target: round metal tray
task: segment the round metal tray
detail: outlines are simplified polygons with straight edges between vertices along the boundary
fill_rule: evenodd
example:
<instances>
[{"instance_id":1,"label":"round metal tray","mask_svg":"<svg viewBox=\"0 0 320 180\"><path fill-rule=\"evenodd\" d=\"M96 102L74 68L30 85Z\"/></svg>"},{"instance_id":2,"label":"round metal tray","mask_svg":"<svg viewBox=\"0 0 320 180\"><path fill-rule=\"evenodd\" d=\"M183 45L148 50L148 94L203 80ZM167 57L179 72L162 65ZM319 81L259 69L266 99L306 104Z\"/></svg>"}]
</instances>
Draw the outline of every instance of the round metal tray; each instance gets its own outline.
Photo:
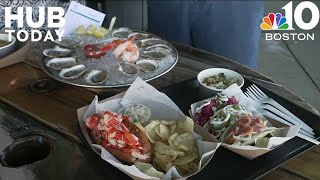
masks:
<instances>
[{"instance_id":1,"label":"round metal tray","mask_svg":"<svg viewBox=\"0 0 320 180\"><path fill-rule=\"evenodd\" d=\"M172 49L172 51L169 56L161 60L155 60L158 62L159 66L157 70L153 72L144 72L140 70L138 74L134 75L127 75L118 70L119 66L118 61L111 51L105 54L102 58L98 59L90 59L84 56L83 49L84 45L89 43L84 43L80 46L74 49L75 51L73 57L79 60L81 64L85 65L88 69L86 73L75 79L65 79L60 77L59 74L60 71L54 70L46 66L46 63L51 59L43 55L41 63L41 67L44 72L48 75L56 80L69 84L82 87L93 88L103 88L122 87L131 85L138 76L144 80L149 81L157 78L165 74L171 70L176 64L178 60L178 52L172 44L157 36L149 33L148 34L152 35L152 37L159 38L165 41L168 46ZM104 83L96 85L94 84L90 84L84 81L84 76L91 70L108 70L108 79ZM138 46L140 53L138 61L141 59L141 55L144 48ZM107 41L107 39L100 39L101 43ZM92 44L99 43L99 40L95 40ZM134 32L145 33L147 32L137 31L131 31ZM92 41L92 37L90 37Z\"/></svg>"}]
</instances>

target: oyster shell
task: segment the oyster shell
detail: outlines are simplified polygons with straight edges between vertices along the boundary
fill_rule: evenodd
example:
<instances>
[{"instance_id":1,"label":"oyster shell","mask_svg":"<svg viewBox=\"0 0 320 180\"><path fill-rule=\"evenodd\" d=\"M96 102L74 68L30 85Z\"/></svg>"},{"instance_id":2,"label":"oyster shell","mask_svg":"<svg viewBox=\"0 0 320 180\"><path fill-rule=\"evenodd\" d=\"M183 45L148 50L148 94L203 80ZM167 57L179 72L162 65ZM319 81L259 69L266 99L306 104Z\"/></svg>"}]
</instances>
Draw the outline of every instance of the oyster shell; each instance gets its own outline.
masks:
<instances>
[{"instance_id":1,"label":"oyster shell","mask_svg":"<svg viewBox=\"0 0 320 180\"><path fill-rule=\"evenodd\" d=\"M152 72L158 69L158 65L159 66L157 62L153 60L145 59L144 59L137 61L136 64L142 71L147 72Z\"/></svg>"},{"instance_id":2,"label":"oyster shell","mask_svg":"<svg viewBox=\"0 0 320 180\"><path fill-rule=\"evenodd\" d=\"M46 63L46 66L51 68L55 70L59 70L67 68L69 68L76 65L77 64L77 60L75 58L71 57L66 57L64 58L54 58L50 60Z\"/></svg>"},{"instance_id":3,"label":"oyster shell","mask_svg":"<svg viewBox=\"0 0 320 180\"><path fill-rule=\"evenodd\" d=\"M142 57L145 58L149 58L157 60L160 60L170 55L171 51L165 48L160 47L156 47L148 51L143 51Z\"/></svg>"},{"instance_id":4,"label":"oyster shell","mask_svg":"<svg viewBox=\"0 0 320 180\"><path fill-rule=\"evenodd\" d=\"M114 41L118 40L122 41L126 41L128 39L126 38L113 37L111 38L104 40L106 41L101 41L100 44L106 45L112 43Z\"/></svg>"},{"instance_id":5,"label":"oyster shell","mask_svg":"<svg viewBox=\"0 0 320 180\"><path fill-rule=\"evenodd\" d=\"M124 27L117 29L112 32L112 37L125 38L129 37L128 36L132 31L131 29Z\"/></svg>"},{"instance_id":6,"label":"oyster shell","mask_svg":"<svg viewBox=\"0 0 320 180\"><path fill-rule=\"evenodd\" d=\"M79 77L84 73L87 71L87 67L85 67L85 66L81 64L82 65L77 65L70 68L66 68L61 70L59 74L60 77L64 79L74 79Z\"/></svg>"},{"instance_id":7,"label":"oyster shell","mask_svg":"<svg viewBox=\"0 0 320 180\"><path fill-rule=\"evenodd\" d=\"M118 70L122 72L126 75L134 75L139 73L139 67L138 67L134 64L126 62L121 62L123 63L119 64L119 66Z\"/></svg>"},{"instance_id":8,"label":"oyster shell","mask_svg":"<svg viewBox=\"0 0 320 180\"><path fill-rule=\"evenodd\" d=\"M140 47L147 47L158 44L167 44L167 42L159 38L150 37L152 38L143 39L139 41L138 42Z\"/></svg>"},{"instance_id":9,"label":"oyster shell","mask_svg":"<svg viewBox=\"0 0 320 180\"><path fill-rule=\"evenodd\" d=\"M135 36L136 41L137 40L140 40L150 38L153 36L150 34L143 33L137 32L133 32L129 34L128 37L129 38L133 36Z\"/></svg>"},{"instance_id":10,"label":"oyster shell","mask_svg":"<svg viewBox=\"0 0 320 180\"><path fill-rule=\"evenodd\" d=\"M86 82L90 84L101 84L106 81L108 76L108 72L106 71L95 70L91 70L90 72L86 74L84 78L85 82Z\"/></svg>"},{"instance_id":11,"label":"oyster shell","mask_svg":"<svg viewBox=\"0 0 320 180\"><path fill-rule=\"evenodd\" d=\"M154 44L156 45L149 46L144 49L147 51L149 51L153 49L162 48L169 50L167 51L172 51L172 48L166 44Z\"/></svg>"},{"instance_id":12,"label":"oyster shell","mask_svg":"<svg viewBox=\"0 0 320 180\"><path fill-rule=\"evenodd\" d=\"M69 56L74 52L70 49L62 48L58 46L54 46L56 47L50 49L46 49L43 51L43 55L48 56L46 57L56 58Z\"/></svg>"},{"instance_id":13,"label":"oyster shell","mask_svg":"<svg viewBox=\"0 0 320 180\"><path fill-rule=\"evenodd\" d=\"M78 40L65 37L66 38L62 38L60 42L57 38L54 42L55 43L64 47L73 49L81 45L81 41Z\"/></svg>"}]
</instances>

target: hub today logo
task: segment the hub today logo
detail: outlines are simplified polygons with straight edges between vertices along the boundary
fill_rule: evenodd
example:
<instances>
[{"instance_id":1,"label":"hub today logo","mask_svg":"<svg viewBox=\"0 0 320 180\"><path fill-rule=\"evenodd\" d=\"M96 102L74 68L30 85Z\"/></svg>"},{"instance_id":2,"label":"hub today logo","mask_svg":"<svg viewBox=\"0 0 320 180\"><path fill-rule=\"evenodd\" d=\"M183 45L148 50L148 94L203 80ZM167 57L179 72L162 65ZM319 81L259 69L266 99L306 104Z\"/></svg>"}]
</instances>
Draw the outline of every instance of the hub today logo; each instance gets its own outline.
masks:
<instances>
[{"instance_id":1,"label":"hub today logo","mask_svg":"<svg viewBox=\"0 0 320 180\"><path fill-rule=\"evenodd\" d=\"M264 17L260 26L261 29L267 31L294 31L293 24L293 19L298 28L304 30L311 30L316 27L319 21L319 10L317 6L312 2L306 1L299 3L293 11L293 6L292 1L281 8L285 11L284 17L281 13L270 13L268 16ZM315 40L315 33L289 33L287 32L283 33L277 32L279 33L274 32L272 33L265 33L265 39L268 40ZM305 9L309 9L311 13L311 19L309 22L305 22L302 17L302 14Z\"/></svg>"},{"instance_id":2,"label":"hub today logo","mask_svg":"<svg viewBox=\"0 0 320 180\"><path fill-rule=\"evenodd\" d=\"M17 21L18 28L21 29L16 32L16 36L19 41L23 42L29 39L34 42L40 41L42 38L44 42L45 41L54 41L54 38L50 31L47 31L43 38L43 33L36 29L37 28L42 27L46 21L45 17L47 17L47 24L49 28L59 28L65 26L65 20L63 16L64 14L64 9L61 7L39 7L39 17L37 18L38 22L34 22L33 18L32 7L18 7L16 12L12 13L12 7L5 7L5 32L9 34L9 41L11 41L13 32L14 34L16 30L9 29L13 27L11 27L11 21ZM26 24L30 27L33 28L30 33L23 29L24 25L24 15L26 20ZM62 37L64 32L64 31L55 30L57 36L60 41ZM24 8L27 11L24 14ZM45 15L46 11L48 16Z\"/></svg>"}]
</instances>

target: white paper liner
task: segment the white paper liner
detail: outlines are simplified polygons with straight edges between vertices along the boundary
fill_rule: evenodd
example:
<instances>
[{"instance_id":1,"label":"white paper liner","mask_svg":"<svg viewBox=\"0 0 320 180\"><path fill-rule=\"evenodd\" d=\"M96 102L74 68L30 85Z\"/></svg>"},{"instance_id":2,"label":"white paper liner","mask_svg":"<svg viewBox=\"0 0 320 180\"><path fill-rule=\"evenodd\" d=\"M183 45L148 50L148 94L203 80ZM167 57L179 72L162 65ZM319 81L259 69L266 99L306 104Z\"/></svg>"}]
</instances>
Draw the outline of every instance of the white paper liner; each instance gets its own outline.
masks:
<instances>
[{"instance_id":1,"label":"white paper liner","mask_svg":"<svg viewBox=\"0 0 320 180\"><path fill-rule=\"evenodd\" d=\"M222 146L250 160L260 156L274 149L278 146L295 137L300 129L300 126L288 126L281 123L272 123L272 120L267 118L263 116L259 110L260 105L256 102L252 100L245 96L241 89L237 84L234 84L229 87L223 91L221 93L230 97L234 96L241 106L245 106L246 110L252 112L253 116L257 116L265 120L269 120L274 127L283 127L282 133L283 137L271 137L268 143L267 148L262 148L253 146L249 146L229 145L222 142ZM196 108L199 107L204 100L191 104L191 115L195 120Z\"/></svg>"},{"instance_id":2,"label":"white paper liner","mask_svg":"<svg viewBox=\"0 0 320 180\"><path fill-rule=\"evenodd\" d=\"M118 112L122 105L133 104L143 104L150 108L151 112L151 119L156 120L185 120L185 116L175 103L168 97L164 94L158 91L150 85L145 82L140 78L137 78L125 94L120 94L110 98L99 103L97 95L93 100L92 103L88 106L78 109L78 118L81 129L87 142L92 145L94 151L101 156L101 158L114 166L132 178L137 179L155 179L155 177L148 176L140 171L134 166L124 165L111 154L101 146L93 143L83 122L90 116L95 113L100 113L108 110L109 111ZM165 175L163 179L180 179L189 177L199 172L207 165L214 155L217 149L221 144L210 134L200 127L195 124L194 131L194 136L196 139L198 147L200 160L198 170L192 174L186 177L181 177L174 166Z\"/></svg>"}]
</instances>

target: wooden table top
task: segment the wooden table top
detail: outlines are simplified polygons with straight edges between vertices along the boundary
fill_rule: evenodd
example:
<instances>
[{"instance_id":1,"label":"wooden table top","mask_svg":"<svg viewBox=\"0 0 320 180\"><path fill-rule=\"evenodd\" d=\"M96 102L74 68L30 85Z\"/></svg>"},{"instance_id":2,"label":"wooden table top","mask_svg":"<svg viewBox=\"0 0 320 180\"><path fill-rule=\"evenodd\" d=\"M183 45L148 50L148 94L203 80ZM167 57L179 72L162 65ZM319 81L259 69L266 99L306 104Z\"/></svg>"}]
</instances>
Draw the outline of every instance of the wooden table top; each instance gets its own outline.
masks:
<instances>
[{"instance_id":1,"label":"wooden table top","mask_svg":"<svg viewBox=\"0 0 320 180\"><path fill-rule=\"evenodd\" d=\"M102 90L89 89L68 85L51 80L57 85L52 91L43 93L33 92L30 87L31 84L41 79L50 79L39 67L39 62L41 59L41 54L42 50L53 45L48 43L33 43L27 55L27 61L0 69L0 99L19 110L29 115L40 122L58 131L74 141L81 142L76 134L77 116L76 110L81 107L88 105L92 100L95 95L111 96L126 90L126 88L113 88ZM285 98L289 99L297 105L308 109L318 115L320 114L309 104L282 86L267 82L272 80L266 76L226 58L182 45L175 44L179 52L179 59L177 65L168 73L154 80L149 83L158 89L161 89L171 85L197 76L199 71L212 67L222 67L235 70L243 74L258 78L253 81L266 87ZM262 178L263 179L320 179L320 175L317 171L320 167L320 148L317 146L310 150L291 160Z\"/></svg>"}]
</instances>

